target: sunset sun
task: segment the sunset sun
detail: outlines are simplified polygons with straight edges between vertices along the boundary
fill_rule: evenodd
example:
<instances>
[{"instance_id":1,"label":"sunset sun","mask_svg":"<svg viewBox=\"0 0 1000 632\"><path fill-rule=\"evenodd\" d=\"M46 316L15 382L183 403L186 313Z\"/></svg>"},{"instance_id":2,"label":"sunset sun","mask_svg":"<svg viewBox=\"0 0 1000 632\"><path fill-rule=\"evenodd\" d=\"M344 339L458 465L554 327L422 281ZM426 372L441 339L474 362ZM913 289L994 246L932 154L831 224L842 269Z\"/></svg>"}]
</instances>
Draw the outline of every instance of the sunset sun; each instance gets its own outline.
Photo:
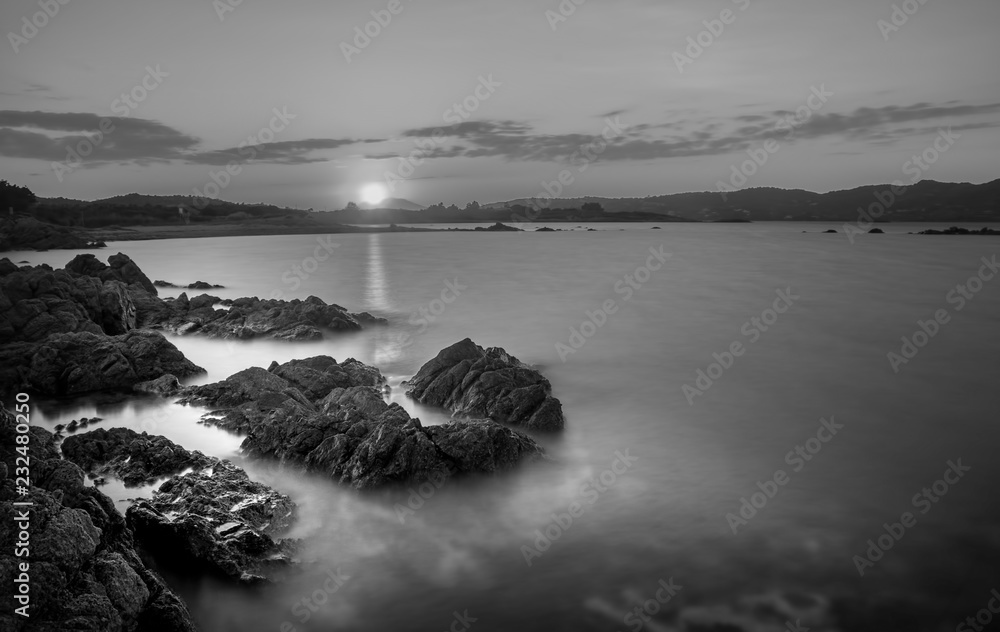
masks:
<instances>
[{"instance_id":1,"label":"sunset sun","mask_svg":"<svg viewBox=\"0 0 1000 632\"><path fill-rule=\"evenodd\" d=\"M360 193L362 201L368 204L379 204L388 196L384 185L377 183L369 183L362 188Z\"/></svg>"}]
</instances>

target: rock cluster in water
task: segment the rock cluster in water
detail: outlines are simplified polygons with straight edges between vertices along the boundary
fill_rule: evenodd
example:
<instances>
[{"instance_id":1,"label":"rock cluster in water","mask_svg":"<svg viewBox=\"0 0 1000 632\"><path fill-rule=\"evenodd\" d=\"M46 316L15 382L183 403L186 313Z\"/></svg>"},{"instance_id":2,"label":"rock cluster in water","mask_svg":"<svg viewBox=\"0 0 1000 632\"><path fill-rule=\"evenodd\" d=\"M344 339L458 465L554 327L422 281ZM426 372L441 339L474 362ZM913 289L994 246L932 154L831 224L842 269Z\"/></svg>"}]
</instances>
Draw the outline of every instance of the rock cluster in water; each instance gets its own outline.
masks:
<instances>
[{"instance_id":1,"label":"rock cluster in water","mask_svg":"<svg viewBox=\"0 0 1000 632\"><path fill-rule=\"evenodd\" d=\"M289 498L262 484L250 480L245 471L229 462L187 450L163 437L121 428L97 430L67 438L62 445L63 456L93 474L117 476L128 486L149 484L160 478L169 477L154 493L151 500L138 500L126 513L127 522L141 547L167 567L182 569L188 574L201 572L246 583L263 581L266 570L290 564L296 543L273 538L293 522L295 506Z\"/></svg>"},{"instance_id":2,"label":"rock cluster in water","mask_svg":"<svg viewBox=\"0 0 1000 632\"><path fill-rule=\"evenodd\" d=\"M919 232L920 235L1000 235L1000 230L984 227L977 231L959 227L952 226L944 230L929 229Z\"/></svg>"},{"instance_id":3,"label":"rock cluster in water","mask_svg":"<svg viewBox=\"0 0 1000 632\"><path fill-rule=\"evenodd\" d=\"M245 298L225 301L210 295L161 299L154 285L131 259L119 253L104 263L91 255L79 255L59 271L48 266L20 267L0 258L0 379L10 392L21 389L48 396L112 391L180 398L182 403L207 407L206 422L243 435L244 456L292 464L361 490L464 475L493 475L546 456L538 442L509 425L531 430L558 430L565 425L561 406L544 377L500 348L483 349L467 339L444 350L421 368L410 384L410 396L425 404L445 408L461 419L440 426L426 426L384 398L385 379L377 369L350 358L341 362L325 355L246 369L214 384L184 387L180 379L202 371L155 329L227 338L317 339L326 331L352 331L385 321L366 313L354 314L316 298L288 301ZM32 426L32 487L25 493L35 504L32 565L34 582L46 588L36 599L31 629L192 631L194 627L183 604L139 558L136 547L169 569L191 576L210 575L245 585L265 581L296 563L297 542L280 537L294 520L296 507L288 497L256 481L231 462L190 451L164 437L121 428L98 428L63 438L61 432L81 429L101 420L84 418L50 432ZM0 519L6 531L13 522L15 486L9 475L15 466L14 418L0 405ZM129 486L160 484L148 500L136 500L123 517L104 494L84 484L84 471L99 481L114 476ZM13 559L8 549L0 552L0 580L12 585ZM12 607L0 612L0 628L23 630L26 622L9 617Z\"/></svg>"},{"instance_id":4,"label":"rock cluster in water","mask_svg":"<svg viewBox=\"0 0 1000 632\"><path fill-rule=\"evenodd\" d=\"M219 383L181 389L182 402L212 407L210 423L246 434L242 447L246 455L297 464L360 490L427 479L430 475L492 474L510 469L520 462L544 457L544 451L533 439L488 418L425 427L398 405L385 402L381 388L385 380L377 370L350 358L339 364L327 355L280 364L274 363L267 370L257 367L240 372Z\"/></svg>"},{"instance_id":5,"label":"rock cluster in water","mask_svg":"<svg viewBox=\"0 0 1000 632\"><path fill-rule=\"evenodd\" d=\"M168 374L180 378L203 372L155 329L225 338L267 337L290 340L315 340L323 337L323 331L356 331L366 325L386 322L367 313L353 314L338 305L328 305L314 296L304 301L263 300L246 297L227 302L230 309L213 309L220 299L206 295L165 300L157 296L156 286L127 255L112 255L107 265L90 254L76 256L64 269L55 270L46 265L19 267L6 259L0 259L0 340L0 382L13 388L51 395L70 395L96 391L128 389L139 383L154 381Z\"/></svg>"},{"instance_id":6,"label":"rock cluster in water","mask_svg":"<svg viewBox=\"0 0 1000 632\"><path fill-rule=\"evenodd\" d=\"M437 357L425 364L408 383L407 395L422 403L445 408L466 417L485 417L500 422L533 430L561 430L565 422L560 401L551 396L551 385L541 374L500 348L483 349L467 338L439 352Z\"/></svg>"},{"instance_id":7,"label":"rock cluster in water","mask_svg":"<svg viewBox=\"0 0 1000 632\"><path fill-rule=\"evenodd\" d=\"M218 338L233 339L268 338L283 340L318 340L324 337L323 331L342 332L359 331L366 325L386 324L385 320L366 313L351 313L339 305L329 304L314 296L301 300L296 299L288 301L272 299L242 298L224 301L218 297L205 294L190 298L184 293L175 299L142 301L138 306L138 321L141 326L169 331L178 334L196 333ZM220 303L229 309L214 309Z\"/></svg>"},{"instance_id":8,"label":"rock cluster in water","mask_svg":"<svg viewBox=\"0 0 1000 632\"><path fill-rule=\"evenodd\" d=\"M155 572L146 567L134 548L133 535L112 500L96 489L84 485L84 472L76 465L60 457L52 433L33 425L30 429L31 487L25 495L19 495L13 475L17 466L16 418L0 403L0 530L4 542L13 542L19 510L14 502L31 502L29 529L31 553L28 570L31 581L29 619L14 614L13 585L24 558L14 557L13 546L0 549L0 581L5 587L4 606L0 611L0 630L15 632L23 630L71 630L101 632L128 632L153 630L163 632L193 632L196 628L186 607Z\"/></svg>"}]
</instances>

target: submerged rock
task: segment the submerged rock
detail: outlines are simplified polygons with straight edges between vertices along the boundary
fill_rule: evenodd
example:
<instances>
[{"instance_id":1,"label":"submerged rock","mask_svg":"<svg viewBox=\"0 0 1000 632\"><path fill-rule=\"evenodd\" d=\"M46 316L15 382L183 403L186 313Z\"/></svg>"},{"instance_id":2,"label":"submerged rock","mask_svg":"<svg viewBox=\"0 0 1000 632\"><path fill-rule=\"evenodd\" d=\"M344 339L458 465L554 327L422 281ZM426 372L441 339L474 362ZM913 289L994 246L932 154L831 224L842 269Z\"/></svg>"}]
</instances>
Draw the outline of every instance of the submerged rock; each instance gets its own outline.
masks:
<instances>
[{"instance_id":1,"label":"submerged rock","mask_svg":"<svg viewBox=\"0 0 1000 632\"><path fill-rule=\"evenodd\" d=\"M417 374L409 381L407 395L421 403L445 408L468 417L486 417L502 423L520 426L533 430L561 430L565 422L560 401L551 396L551 385L541 374L500 348L483 349L467 338L441 351L434 359L421 367Z\"/></svg>"}]
</instances>

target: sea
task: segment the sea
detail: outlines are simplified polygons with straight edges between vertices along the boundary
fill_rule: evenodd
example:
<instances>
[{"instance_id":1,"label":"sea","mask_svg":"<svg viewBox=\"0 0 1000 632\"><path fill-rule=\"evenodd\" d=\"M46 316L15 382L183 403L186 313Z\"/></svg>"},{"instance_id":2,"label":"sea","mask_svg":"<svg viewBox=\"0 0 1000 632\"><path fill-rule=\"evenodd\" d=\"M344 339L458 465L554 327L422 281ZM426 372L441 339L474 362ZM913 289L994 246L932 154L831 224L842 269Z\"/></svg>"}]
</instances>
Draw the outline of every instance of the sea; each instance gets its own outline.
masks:
<instances>
[{"instance_id":1,"label":"sea","mask_svg":"<svg viewBox=\"0 0 1000 632\"><path fill-rule=\"evenodd\" d=\"M341 361L351 357L380 368L393 389L388 396L426 424L448 423L448 412L413 403L402 383L442 349L467 337L483 347L501 347L546 375L566 414L565 431L535 436L551 458L502 475L363 493L288 465L244 460L239 437L200 422L205 410L150 396L110 404L94 398L35 400L32 422L50 428L83 416L104 418L95 428L122 426L165 436L186 447L231 460L298 503L298 518L286 536L301 539L301 569L266 587L243 589L166 574L205 631L359 630L787 631L952 630L985 611L1000 583L1000 422L1000 284L997 236L917 236L928 224L884 224L884 234L845 234L843 224L783 223L553 224L550 232L437 232L265 236L113 242L98 257L125 252L151 277L182 285L201 280L225 287L208 292L223 299L250 296L306 299L310 296L386 318L390 324L312 342L230 341L170 336L171 341L208 373L187 380L191 385L215 382L248 367L325 354ZM153 491L110 480L103 488L121 508ZM77 252L10 253L11 260L64 266ZM161 296L177 296L183 289L160 289Z\"/></svg>"}]
</instances>

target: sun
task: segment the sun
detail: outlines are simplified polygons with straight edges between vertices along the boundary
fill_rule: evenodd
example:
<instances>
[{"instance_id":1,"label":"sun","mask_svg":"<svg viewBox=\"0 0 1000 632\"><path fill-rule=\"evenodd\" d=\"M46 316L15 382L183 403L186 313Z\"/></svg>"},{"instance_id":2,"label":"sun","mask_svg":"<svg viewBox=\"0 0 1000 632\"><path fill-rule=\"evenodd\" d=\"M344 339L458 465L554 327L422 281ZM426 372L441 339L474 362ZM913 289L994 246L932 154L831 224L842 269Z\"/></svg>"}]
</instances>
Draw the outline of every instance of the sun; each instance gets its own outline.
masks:
<instances>
[{"instance_id":1,"label":"sun","mask_svg":"<svg viewBox=\"0 0 1000 632\"><path fill-rule=\"evenodd\" d=\"M360 193L362 201L368 204L378 204L387 198L387 193L384 185L377 183L369 183L362 188Z\"/></svg>"}]
</instances>

